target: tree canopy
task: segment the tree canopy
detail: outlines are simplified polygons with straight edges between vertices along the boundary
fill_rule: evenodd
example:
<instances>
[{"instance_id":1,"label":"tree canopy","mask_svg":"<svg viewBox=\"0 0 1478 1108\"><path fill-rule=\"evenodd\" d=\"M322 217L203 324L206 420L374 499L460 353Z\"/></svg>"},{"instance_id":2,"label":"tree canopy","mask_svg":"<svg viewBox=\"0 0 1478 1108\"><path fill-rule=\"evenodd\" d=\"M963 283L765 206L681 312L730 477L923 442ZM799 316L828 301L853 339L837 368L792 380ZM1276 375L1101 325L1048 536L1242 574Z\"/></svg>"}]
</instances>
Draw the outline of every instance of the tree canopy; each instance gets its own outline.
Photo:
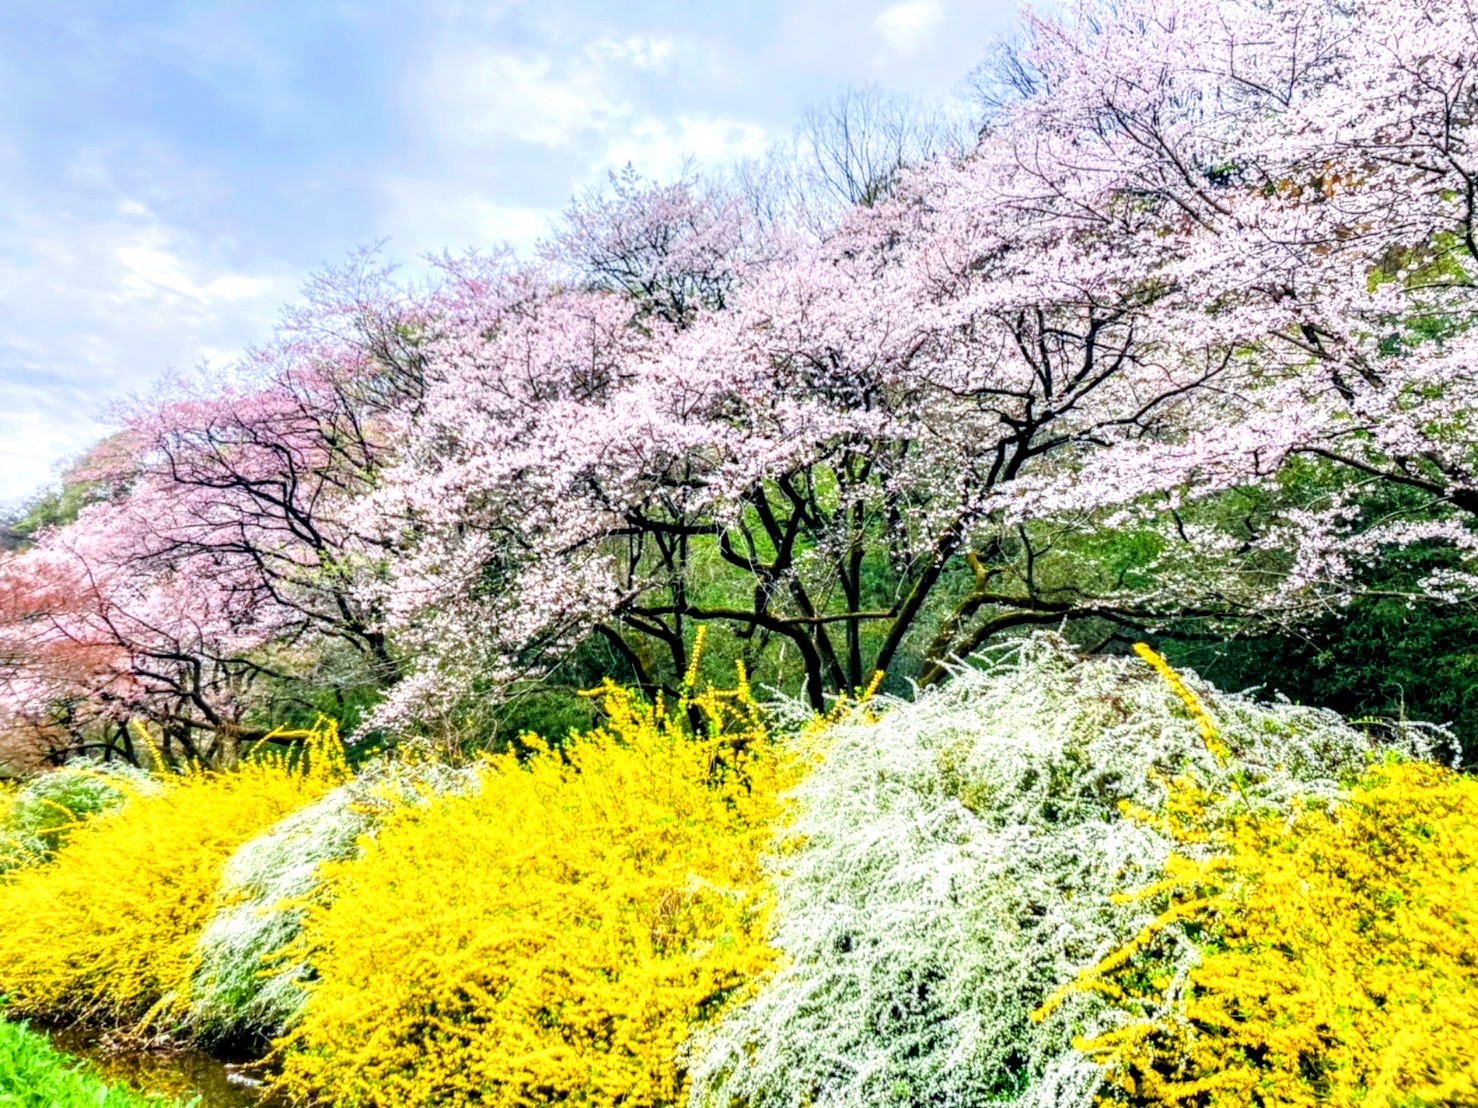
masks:
<instances>
[{"instance_id":1,"label":"tree canopy","mask_svg":"<svg viewBox=\"0 0 1478 1108\"><path fill-rule=\"evenodd\" d=\"M1083 1L1026 19L1024 38L976 76L987 102L977 141L951 151L936 124L863 92L812 113L811 157L845 187L829 204L797 204L764 172L649 182L628 171L576 200L532 261L501 251L439 258L434 281L411 287L366 254L314 282L275 337L224 380L170 383L121 415L122 432L81 469L92 502L25 533L0 565L0 712L4 725L63 746L112 742L128 718L155 719L183 753L227 757L286 704L315 709L326 695L371 727L450 730L599 653L641 687L676 687L700 625L721 626L758 679L821 703L883 671L895 682L940 680L952 660L1028 625L1065 625L1089 644L1145 633L1222 636L1308 626L1376 593L1399 604L1467 605L1478 579L1474 270L1478 249L1474 7L1448 0Z\"/></svg>"}]
</instances>

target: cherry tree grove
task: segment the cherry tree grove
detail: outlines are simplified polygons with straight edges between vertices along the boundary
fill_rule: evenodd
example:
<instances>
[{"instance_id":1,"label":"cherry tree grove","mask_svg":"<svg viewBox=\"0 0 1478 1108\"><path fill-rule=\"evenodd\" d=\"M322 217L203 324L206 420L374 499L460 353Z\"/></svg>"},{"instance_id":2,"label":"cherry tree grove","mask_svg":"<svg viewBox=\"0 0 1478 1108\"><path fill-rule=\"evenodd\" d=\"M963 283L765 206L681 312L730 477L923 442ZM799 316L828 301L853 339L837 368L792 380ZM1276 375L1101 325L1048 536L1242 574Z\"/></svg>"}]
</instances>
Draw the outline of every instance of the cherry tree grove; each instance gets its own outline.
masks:
<instances>
[{"instance_id":1,"label":"cherry tree grove","mask_svg":"<svg viewBox=\"0 0 1478 1108\"><path fill-rule=\"evenodd\" d=\"M668 185L624 175L577 200L534 262L499 253L440 259L433 288L399 289L367 257L322 283L229 387L169 388L158 403L136 406L99 476L110 495L3 564L3 711L38 728L65 718L168 720L181 744L254 735L248 689L326 680L383 690L379 726L447 721L594 646L650 690L685 673L696 627L723 627L753 671L817 704L882 672L928 684L993 637L1032 624L1076 623L1099 637L1183 618L1291 620L1351 596L1362 567L1393 547L1435 543L1451 553L1421 584L1424 596L1449 601L1477 585L1474 305L1478 12L1468 0L1084 0L1055 15L1030 14L1006 84L972 149L912 166L824 230L759 216L753 196L691 173Z\"/></svg>"}]
</instances>

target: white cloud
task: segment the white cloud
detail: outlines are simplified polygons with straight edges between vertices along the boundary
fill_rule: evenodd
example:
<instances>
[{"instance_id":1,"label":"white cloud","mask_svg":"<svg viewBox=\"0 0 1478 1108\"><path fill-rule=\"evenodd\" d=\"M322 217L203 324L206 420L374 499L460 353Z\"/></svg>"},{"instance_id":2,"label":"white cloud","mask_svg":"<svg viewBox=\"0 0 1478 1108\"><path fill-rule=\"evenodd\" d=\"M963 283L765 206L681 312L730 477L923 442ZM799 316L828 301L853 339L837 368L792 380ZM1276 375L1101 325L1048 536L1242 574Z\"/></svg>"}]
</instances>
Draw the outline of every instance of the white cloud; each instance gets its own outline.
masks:
<instances>
[{"instance_id":1,"label":"white cloud","mask_svg":"<svg viewBox=\"0 0 1478 1108\"><path fill-rule=\"evenodd\" d=\"M461 47L436 60L420 98L426 121L455 147L477 147L501 136L552 149L567 146L585 132L602 131L632 112L631 105L617 94L605 70L611 61L630 60L629 54L602 52L594 47L567 57L493 50L475 44Z\"/></svg>"},{"instance_id":2,"label":"white cloud","mask_svg":"<svg viewBox=\"0 0 1478 1108\"><path fill-rule=\"evenodd\" d=\"M438 40L417 77L405 87L404 111L427 133L427 155L413 169L383 182L379 232L391 236L397 252L509 243L526 255L573 194L629 162L645 175L660 179L673 177L689 156L712 165L762 153L774 136L743 114L704 106L693 89L709 89L716 69L714 50L703 39L640 31L621 33L564 22L539 26L525 48L514 51L508 41L529 29L493 21Z\"/></svg>"},{"instance_id":3,"label":"white cloud","mask_svg":"<svg viewBox=\"0 0 1478 1108\"><path fill-rule=\"evenodd\" d=\"M486 249L505 242L525 257L530 256L537 242L544 237L559 209L527 206L480 194L459 182L435 176L394 177L384 182L382 228L392 236L388 249L394 258L409 263L412 256L471 247Z\"/></svg>"},{"instance_id":4,"label":"white cloud","mask_svg":"<svg viewBox=\"0 0 1478 1108\"><path fill-rule=\"evenodd\" d=\"M58 465L78 454L101 434L106 409L132 392L144 390L168 369L191 367L210 351L213 361L234 357L246 346L269 335L278 304L291 292L295 279L241 271L214 245L158 220L147 205L126 194L112 196L99 206L66 194L32 202L13 192L5 195L5 215L0 220L0 503L20 499L47 481Z\"/></svg>"},{"instance_id":5,"label":"white cloud","mask_svg":"<svg viewBox=\"0 0 1478 1108\"><path fill-rule=\"evenodd\" d=\"M757 157L763 154L772 141L772 136L762 127L742 120L681 116L669 121L650 116L636 121L608 146L604 160L605 167L618 168L629 163L646 176L661 180L673 178L690 158L710 167L718 166L746 157Z\"/></svg>"},{"instance_id":6,"label":"white cloud","mask_svg":"<svg viewBox=\"0 0 1478 1108\"><path fill-rule=\"evenodd\" d=\"M214 278L200 289L204 298L231 301L259 298L275 288L275 282L242 274L227 274Z\"/></svg>"},{"instance_id":7,"label":"white cloud","mask_svg":"<svg viewBox=\"0 0 1478 1108\"><path fill-rule=\"evenodd\" d=\"M101 437L105 429L99 421L79 413L54 410L48 404L52 396L23 396L4 385L8 402L26 404L26 409L0 408L0 506L22 502L26 497L50 482L63 462L79 453L82 446Z\"/></svg>"},{"instance_id":8,"label":"white cloud","mask_svg":"<svg viewBox=\"0 0 1478 1108\"><path fill-rule=\"evenodd\" d=\"M259 296L270 287L270 282L242 274L228 273L213 277L203 283L190 275L185 262L177 255L151 241L164 237L156 227L131 244L118 246L113 249L113 256L123 269L119 282L118 298L131 300L156 298L162 293L173 293L201 302L220 300L229 302Z\"/></svg>"},{"instance_id":9,"label":"white cloud","mask_svg":"<svg viewBox=\"0 0 1478 1108\"><path fill-rule=\"evenodd\" d=\"M885 43L895 52L906 57L915 55L929 44L934 34L944 24L946 12L942 0L904 0L885 9L876 16L875 24Z\"/></svg>"},{"instance_id":10,"label":"white cloud","mask_svg":"<svg viewBox=\"0 0 1478 1108\"><path fill-rule=\"evenodd\" d=\"M647 113L638 106L662 89L679 87L697 71L710 69L711 52L696 42L656 34L598 35L583 40L549 39L530 49L512 51L490 35L440 44L407 101L419 125L429 125L445 150L486 151L504 137L562 153L591 139L630 131Z\"/></svg>"},{"instance_id":11,"label":"white cloud","mask_svg":"<svg viewBox=\"0 0 1478 1108\"><path fill-rule=\"evenodd\" d=\"M628 63L635 68L643 70L655 70L665 68L673 58L675 45L671 37L634 34L622 38L608 37L596 40L589 49L590 56L607 58Z\"/></svg>"}]
</instances>

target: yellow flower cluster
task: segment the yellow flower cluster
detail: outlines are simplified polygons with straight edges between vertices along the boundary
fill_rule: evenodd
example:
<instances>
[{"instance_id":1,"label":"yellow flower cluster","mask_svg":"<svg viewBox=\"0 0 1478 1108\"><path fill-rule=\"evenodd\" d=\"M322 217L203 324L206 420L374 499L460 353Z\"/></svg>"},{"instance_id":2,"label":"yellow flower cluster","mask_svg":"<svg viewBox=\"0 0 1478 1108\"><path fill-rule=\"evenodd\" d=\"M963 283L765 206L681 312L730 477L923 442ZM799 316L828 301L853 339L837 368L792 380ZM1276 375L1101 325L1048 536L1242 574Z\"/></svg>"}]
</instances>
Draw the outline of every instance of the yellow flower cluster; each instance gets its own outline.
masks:
<instances>
[{"instance_id":1,"label":"yellow flower cluster","mask_svg":"<svg viewBox=\"0 0 1478 1108\"><path fill-rule=\"evenodd\" d=\"M1207 1108L1478 1104L1478 789L1478 781L1428 765L1394 764L1370 770L1340 803L1304 803L1295 814L1241 814L1214 830L1223 852L1209 861L1176 856L1164 882L1145 893L1168 896L1169 905L1158 923L1101 964L1078 987L1101 991L1132 1018L1123 1027L1078 1045L1108 1068L1109 1090L1102 1103ZM1187 920L1202 952L1183 983L1172 980L1172 957L1153 940L1176 920Z\"/></svg>"},{"instance_id":2,"label":"yellow flower cluster","mask_svg":"<svg viewBox=\"0 0 1478 1108\"><path fill-rule=\"evenodd\" d=\"M1209 751L1224 763L1229 753L1221 740L1215 725L1197 696L1186 685L1178 672L1160 655L1149 646L1143 642L1134 644L1133 650L1143 660L1162 678L1184 705L1189 716L1196 722L1203 742Z\"/></svg>"},{"instance_id":3,"label":"yellow flower cluster","mask_svg":"<svg viewBox=\"0 0 1478 1108\"><path fill-rule=\"evenodd\" d=\"M145 1031L159 1025L183 1000L198 934L209 918L224 862L240 844L344 779L343 755L334 725L324 720L318 728L295 735L304 741L297 758L257 757L228 772L192 771L162 779L157 789L135 790L123 807L79 825L51 861L0 878L0 989L16 1012L97 1020Z\"/></svg>"},{"instance_id":4,"label":"yellow flower cluster","mask_svg":"<svg viewBox=\"0 0 1478 1108\"><path fill-rule=\"evenodd\" d=\"M356 859L326 868L329 900L312 910L302 942L318 974L297 1030L282 1045L282 1087L297 1098L328 1098L345 1106L578 1104L629 1108L680 1103L687 1085L679 1050L695 1022L706 1020L767 968L773 956L763 939L766 900L759 861L792 771L770 742L740 673L740 688L653 705L610 683L596 691L608 719L604 726L553 749L531 735L520 740L524 750L487 760L477 791L395 811Z\"/></svg>"}]
</instances>

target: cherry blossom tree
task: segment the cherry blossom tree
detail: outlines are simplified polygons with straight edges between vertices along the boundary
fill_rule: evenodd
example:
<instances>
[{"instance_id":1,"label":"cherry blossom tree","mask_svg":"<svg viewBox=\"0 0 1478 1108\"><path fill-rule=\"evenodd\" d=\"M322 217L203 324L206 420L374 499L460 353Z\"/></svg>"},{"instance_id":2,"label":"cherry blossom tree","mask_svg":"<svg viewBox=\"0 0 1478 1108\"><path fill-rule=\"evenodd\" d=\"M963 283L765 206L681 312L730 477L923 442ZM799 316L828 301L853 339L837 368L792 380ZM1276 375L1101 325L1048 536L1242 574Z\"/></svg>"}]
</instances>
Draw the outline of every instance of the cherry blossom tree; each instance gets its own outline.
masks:
<instances>
[{"instance_id":1,"label":"cherry blossom tree","mask_svg":"<svg viewBox=\"0 0 1478 1108\"><path fill-rule=\"evenodd\" d=\"M1326 494L1260 540L1293 548L1297 562L1280 595L1308 588L1347 589L1355 567L1393 545L1438 540L1473 553L1475 459L1466 429L1474 409L1473 303L1475 160L1474 7L1465 3L1328 4L1309 2L1185 4L1161 1L1102 7L1083 4L1071 19L1034 21L1026 57L1044 90L1015 109L1011 140L1048 217L1104 226L1139 221L1132 233L1146 279L1162 283L1186 355L1227 356L1231 369L1214 392L1186 396L1175 435L1128 434L1108 443L1072 482L1022 506L1028 513L1207 494L1277 476L1290 456L1318 459L1332 474ZM1413 491L1401 515L1376 517L1361 509L1362 489L1384 485ZM1472 576L1449 571L1428 581L1430 595L1449 597L1471 590Z\"/></svg>"},{"instance_id":2,"label":"cherry blossom tree","mask_svg":"<svg viewBox=\"0 0 1478 1108\"><path fill-rule=\"evenodd\" d=\"M635 330L618 326L647 293L640 281L604 280L581 293L500 291L450 327L451 341L428 352L428 417L378 505L413 539L394 575L395 609L435 661L403 693L451 695L463 673L535 671L591 630L610 638L645 681L656 683L645 641L661 644L680 673L689 626L712 620L793 651L813 702L911 654L914 671L935 680L949 659L1016 625L1085 617L1143 623L1185 614L1235 615L1295 606L1309 586L1337 582L1349 560L1389 542L1468 538L1468 298L1474 187L1466 152L1472 120L1472 7L1423 1L1335 7L1314 0L1088 3L1060 17L1032 17L1014 87L972 154L905 174L892 198L850 213L815 245L776 236L733 265L711 246L753 238L675 214L669 194L626 188L612 205L581 210L583 250L643 220L661 229L662 261L724 276L723 297L696 297ZM1275 519L1225 526L1181 508L1276 479L1291 456L1320 457L1355 483L1312 505L1281 504ZM1162 552L1134 586L1070 567L1043 580L1065 534L1155 526ZM1425 491L1431 503L1415 517L1365 527L1351 501L1366 478Z\"/></svg>"},{"instance_id":3,"label":"cherry blossom tree","mask_svg":"<svg viewBox=\"0 0 1478 1108\"><path fill-rule=\"evenodd\" d=\"M427 351L428 399L406 433L406 452L370 503L387 531L409 539L394 565L390 607L424 667L399 689L391 711L448 702L478 673L506 680L544 668L590 633L606 637L646 685L658 685L651 649L667 655L666 673L682 674L694 624L719 622L760 647L783 645L814 704L828 691L861 685L910 648L937 678L946 659L1001 630L1076 616L1131 619L1155 611L1155 602L1110 589L1096 596L1073 584L1043 588L1034 561L1051 539L1003 524L998 491L1116 427L1154 422L1159 407L1214 378L1225 363L1164 358L1152 311L1157 294L1112 276L1125 262L1102 242L1103 291L1042 279L1043 259L1067 249L1062 227L979 201L968 169L921 176L893 201L857 211L820 246L773 240L725 298L677 316L653 314L634 327L632 288L567 290L532 272L490 284L479 267L453 275L461 307ZM663 257L686 256L672 243L693 224L679 220ZM661 220L668 197L654 191L652 218ZM608 229L624 241L625 221Z\"/></svg>"},{"instance_id":4,"label":"cherry blossom tree","mask_svg":"<svg viewBox=\"0 0 1478 1108\"><path fill-rule=\"evenodd\" d=\"M348 526L346 512L373 481L386 447L386 414L414 406L421 392L418 344L424 321L367 254L310 285L307 303L287 316L278 338L223 377L168 382L154 399L137 402L122 414L124 430L110 451L93 456L83 476L107 481L117 494L82 511L74 523L51 529L0 569L9 589L33 598L0 624L0 635L21 646L26 664L10 667L0 687L11 717L42 728L62 720L81 746L87 730L144 718L161 726L166 750L196 761L232 760L241 742L265 736L269 725L252 717L254 687L325 681L324 656L350 658L348 682L377 687L393 682L400 668L359 580L379 572L383 552Z\"/></svg>"},{"instance_id":5,"label":"cherry blossom tree","mask_svg":"<svg viewBox=\"0 0 1478 1108\"><path fill-rule=\"evenodd\" d=\"M741 216L737 198L702 180L691 164L669 185L643 179L629 164L621 173L609 173L605 188L589 188L571 204L540 251L556 279L567 278L585 287L623 294L630 299L639 317L653 316L680 327L701 310L723 309L742 268L753 261L754 231Z\"/></svg>"}]
</instances>

